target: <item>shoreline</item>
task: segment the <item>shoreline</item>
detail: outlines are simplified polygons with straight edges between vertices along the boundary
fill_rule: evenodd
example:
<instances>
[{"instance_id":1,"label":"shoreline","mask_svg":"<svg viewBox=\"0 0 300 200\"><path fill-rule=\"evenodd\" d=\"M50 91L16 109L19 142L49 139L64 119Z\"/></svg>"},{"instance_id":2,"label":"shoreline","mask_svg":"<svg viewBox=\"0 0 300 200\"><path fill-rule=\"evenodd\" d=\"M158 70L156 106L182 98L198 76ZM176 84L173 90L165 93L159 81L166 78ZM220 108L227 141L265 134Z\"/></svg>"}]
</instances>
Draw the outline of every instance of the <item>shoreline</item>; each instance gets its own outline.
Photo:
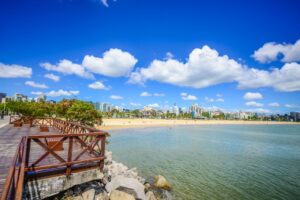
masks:
<instances>
[{"instance_id":1,"label":"shoreline","mask_svg":"<svg viewBox=\"0 0 300 200\"><path fill-rule=\"evenodd\" d=\"M188 125L186 126L195 125L300 125L300 123L298 122L288 122L282 121L284 122L274 121L255 121L233 120L205 120L183 119L151 119L129 118L111 118L109 119L105 118L102 125L96 127L98 128L106 131L118 129L127 129L138 128L161 127L166 127L183 126Z\"/></svg>"}]
</instances>

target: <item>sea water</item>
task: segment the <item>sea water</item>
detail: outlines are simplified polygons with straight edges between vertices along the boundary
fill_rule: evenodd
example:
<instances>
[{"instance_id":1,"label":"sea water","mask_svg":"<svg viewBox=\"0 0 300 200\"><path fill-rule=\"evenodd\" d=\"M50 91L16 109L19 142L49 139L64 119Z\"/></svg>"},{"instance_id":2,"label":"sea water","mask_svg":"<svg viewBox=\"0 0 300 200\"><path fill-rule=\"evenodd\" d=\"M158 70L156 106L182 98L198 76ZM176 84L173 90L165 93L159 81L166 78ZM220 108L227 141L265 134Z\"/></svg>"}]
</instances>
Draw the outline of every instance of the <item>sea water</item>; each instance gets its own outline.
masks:
<instances>
[{"instance_id":1,"label":"sea water","mask_svg":"<svg viewBox=\"0 0 300 200\"><path fill-rule=\"evenodd\" d=\"M116 130L110 131L110 135L108 149L112 151L114 159L125 164L130 167L137 167L141 175L151 181L155 175L161 174L166 177L173 186L172 195L177 199L189 200L210 199L300 199L300 125L202 125L200 126L183 126Z\"/></svg>"}]
</instances>

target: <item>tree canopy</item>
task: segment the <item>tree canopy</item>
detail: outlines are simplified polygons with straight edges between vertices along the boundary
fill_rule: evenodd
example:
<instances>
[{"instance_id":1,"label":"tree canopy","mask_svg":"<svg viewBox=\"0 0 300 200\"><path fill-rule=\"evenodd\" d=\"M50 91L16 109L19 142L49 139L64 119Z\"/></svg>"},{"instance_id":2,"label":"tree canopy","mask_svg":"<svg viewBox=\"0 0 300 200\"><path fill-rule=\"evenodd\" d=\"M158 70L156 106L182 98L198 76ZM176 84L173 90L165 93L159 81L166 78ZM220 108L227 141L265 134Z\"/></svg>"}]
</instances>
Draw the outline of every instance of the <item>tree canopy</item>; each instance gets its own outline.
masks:
<instances>
[{"instance_id":1,"label":"tree canopy","mask_svg":"<svg viewBox=\"0 0 300 200\"><path fill-rule=\"evenodd\" d=\"M99 125L102 123L102 118L101 113L94 108L92 104L82 101L74 99L69 100L65 99L55 104L48 102L30 102L12 101L5 104L6 109L13 113L23 116L30 117L57 117L62 118L85 125L89 125L92 126L96 124ZM0 106L4 108L4 105Z\"/></svg>"}]
</instances>

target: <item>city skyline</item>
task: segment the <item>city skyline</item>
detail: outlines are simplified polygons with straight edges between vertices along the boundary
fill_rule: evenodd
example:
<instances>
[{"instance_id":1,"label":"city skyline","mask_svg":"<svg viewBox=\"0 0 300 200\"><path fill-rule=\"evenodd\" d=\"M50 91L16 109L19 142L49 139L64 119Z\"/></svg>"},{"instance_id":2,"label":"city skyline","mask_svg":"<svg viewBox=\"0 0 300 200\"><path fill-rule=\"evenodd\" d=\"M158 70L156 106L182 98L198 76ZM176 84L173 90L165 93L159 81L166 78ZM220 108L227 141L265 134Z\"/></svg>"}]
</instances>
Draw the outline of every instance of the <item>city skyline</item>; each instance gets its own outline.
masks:
<instances>
[{"instance_id":1,"label":"city skyline","mask_svg":"<svg viewBox=\"0 0 300 200\"><path fill-rule=\"evenodd\" d=\"M297 2L274 1L271 8L267 2L237 2L229 4L225 2L179 1L152 1L141 4L137 1L62 1L35 1L31 4L13 1L2 1L0 8L0 24L4 29L0 33L1 42L0 49L0 91L12 96L16 93L22 93L30 97L36 97L43 93L50 99L57 100L74 97L87 101L111 102L112 104L134 109L146 106L151 106L159 109L176 104L184 108L196 103L206 108L219 108L230 111L239 110L266 113L288 113L292 111L300 111L300 30L298 24L299 15ZM157 4L164 12L157 10ZM14 14L11 10L15 10L19 15ZM238 32L233 28L239 26ZM285 15L278 15L284 11ZM228 14L223 16L223 11Z\"/></svg>"}]
</instances>

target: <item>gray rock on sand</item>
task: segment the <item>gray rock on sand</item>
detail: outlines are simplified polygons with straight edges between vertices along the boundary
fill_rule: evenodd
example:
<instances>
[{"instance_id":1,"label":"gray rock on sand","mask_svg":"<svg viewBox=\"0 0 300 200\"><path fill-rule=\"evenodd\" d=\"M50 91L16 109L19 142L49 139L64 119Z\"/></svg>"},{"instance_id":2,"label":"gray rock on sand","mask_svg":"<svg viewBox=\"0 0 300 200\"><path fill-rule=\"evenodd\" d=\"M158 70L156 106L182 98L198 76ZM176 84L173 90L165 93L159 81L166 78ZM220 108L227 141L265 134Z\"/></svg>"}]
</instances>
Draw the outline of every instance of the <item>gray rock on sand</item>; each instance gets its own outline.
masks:
<instances>
[{"instance_id":1,"label":"gray rock on sand","mask_svg":"<svg viewBox=\"0 0 300 200\"><path fill-rule=\"evenodd\" d=\"M155 187L167 190L171 190L171 185L166 179L166 178L161 175L159 175L155 177L155 181L154 185Z\"/></svg>"},{"instance_id":2,"label":"gray rock on sand","mask_svg":"<svg viewBox=\"0 0 300 200\"><path fill-rule=\"evenodd\" d=\"M126 188L135 192L137 198L142 200L146 200L147 199L145 194L144 191L144 185L140 183L137 179L125 177L125 176L118 175L118 176L112 178L111 182L108 183L105 188L106 188L107 192L109 192L109 193L119 188Z\"/></svg>"}]
</instances>

